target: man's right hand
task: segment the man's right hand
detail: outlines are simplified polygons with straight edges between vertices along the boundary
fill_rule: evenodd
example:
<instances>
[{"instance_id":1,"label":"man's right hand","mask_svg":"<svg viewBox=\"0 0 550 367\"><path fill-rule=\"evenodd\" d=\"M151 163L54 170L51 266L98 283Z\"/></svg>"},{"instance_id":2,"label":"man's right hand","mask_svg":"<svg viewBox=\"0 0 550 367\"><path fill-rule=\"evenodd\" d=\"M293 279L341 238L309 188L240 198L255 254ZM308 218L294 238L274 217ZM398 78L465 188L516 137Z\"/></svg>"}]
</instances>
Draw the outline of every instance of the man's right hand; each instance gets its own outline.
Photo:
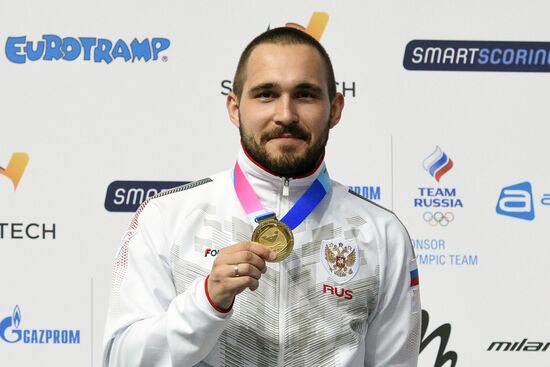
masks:
<instances>
[{"instance_id":1,"label":"man's right hand","mask_svg":"<svg viewBox=\"0 0 550 367\"><path fill-rule=\"evenodd\" d=\"M265 260L274 260L277 256L271 249L259 243L247 241L235 244L224 248L220 250L213 264L208 280L208 291L210 298L215 305L223 309L228 309L231 305L235 296L248 287L252 292L258 288L261 275L267 271Z\"/></svg>"}]
</instances>

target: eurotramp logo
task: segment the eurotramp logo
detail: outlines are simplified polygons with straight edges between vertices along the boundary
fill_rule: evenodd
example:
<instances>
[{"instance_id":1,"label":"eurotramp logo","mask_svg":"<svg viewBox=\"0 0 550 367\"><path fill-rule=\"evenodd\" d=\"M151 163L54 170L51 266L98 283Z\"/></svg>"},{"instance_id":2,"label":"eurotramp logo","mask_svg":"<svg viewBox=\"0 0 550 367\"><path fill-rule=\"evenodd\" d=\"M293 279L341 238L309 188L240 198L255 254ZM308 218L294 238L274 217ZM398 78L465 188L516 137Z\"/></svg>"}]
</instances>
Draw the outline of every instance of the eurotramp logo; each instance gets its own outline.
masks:
<instances>
[{"instance_id":1,"label":"eurotramp logo","mask_svg":"<svg viewBox=\"0 0 550 367\"><path fill-rule=\"evenodd\" d=\"M519 219L531 221L535 219L535 210L532 187L530 182L527 181L504 187L501 191L496 207L497 214L508 216ZM550 205L550 194L543 194L539 203L546 206Z\"/></svg>"},{"instance_id":2,"label":"eurotramp logo","mask_svg":"<svg viewBox=\"0 0 550 367\"><path fill-rule=\"evenodd\" d=\"M437 40L413 40L408 43L406 47L403 62L405 69L410 70L445 71L509 72L550 72L550 42L492 41Z\"/></svg>"},{"instance_id":3,"label":"eurotramp logo","mask_svg":"<svg viewBox=\"0 0 550 367\"><path fill-rule=\"evenodd\" d=\"M26 168L29 161L29 157L27 153L20 152L12 153L12 156L6 168L0 167L0 175L6 176L12 183L15 191L17 188Z\"/></svg>"},{"instance_id":4,"label":"eurotramp logo","mask_svg":"<svg viewBox=\"0 0 550 367\"><path fill-rule=\"evenodd\" d=\"M166 38L145 38L140 41L136 38L129 43L121 39L115 40L93 37L63 37L53 34L44 34L41 40L27 40L27 36L14 36L8 37L5 46L5 55L11 63L24 64L29 61L51 61L58 60L73 61L79 59L96 63L104 63L108 64L117 59L121 59L125 62L130 62L142 61L146 62L158 60L161 53L170 47L170 40ZM167 56L161 56L161 61L167 61Z\"/></svg>"},{"instance_id":5,"label":"eurotramp logo","mask_svg":"<svg viewBox=\"0 0 550 367\"><path fill-rule=\"evenodd\" d=\"M16 305L11 316L6 317L0 321L0 340L6 343L13 344L17 343L28 344L80 344L80 330L56 329L24 329L20 327L22 318L21 311L18 305Z\"/></svg>"}]
</instances>

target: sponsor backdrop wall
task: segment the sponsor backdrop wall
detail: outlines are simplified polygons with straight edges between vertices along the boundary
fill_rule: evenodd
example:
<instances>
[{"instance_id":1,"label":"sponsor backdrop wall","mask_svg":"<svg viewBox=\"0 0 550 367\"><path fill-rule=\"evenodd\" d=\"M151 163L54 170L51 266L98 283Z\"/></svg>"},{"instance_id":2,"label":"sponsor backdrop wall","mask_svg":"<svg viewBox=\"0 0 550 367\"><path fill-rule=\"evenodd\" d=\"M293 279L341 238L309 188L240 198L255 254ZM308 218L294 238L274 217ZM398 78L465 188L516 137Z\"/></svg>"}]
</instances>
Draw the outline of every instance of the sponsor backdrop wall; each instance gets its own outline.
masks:
<instances>
[{"instance_id":1,"label":"sponsor backdrop wall","mask_svg":"<svg viewBox=\"0 0 550 367\"><path fill-rule=\"evenodd\" d=\"M332 176L372 200L395 211L409 229L418 256L424 321L420 366L550 366L550 274L549 257L550 190L548 102L550 82L550 50L549 3L537 0L526 3L507 1L355 1L201 2L131 1L79 3L52 1L3 1L0 5L0 107L0 366L99 366L112 263L120 240L139 202L163 189L202 178L233 165L238 147L238 132L227 119L225 101L240 52L251 38L270 27L296 23L321 40L333 58L339 91L345 94L346 106L341 123L331 133L326 160Z\"/></svg>"}]
</instances>

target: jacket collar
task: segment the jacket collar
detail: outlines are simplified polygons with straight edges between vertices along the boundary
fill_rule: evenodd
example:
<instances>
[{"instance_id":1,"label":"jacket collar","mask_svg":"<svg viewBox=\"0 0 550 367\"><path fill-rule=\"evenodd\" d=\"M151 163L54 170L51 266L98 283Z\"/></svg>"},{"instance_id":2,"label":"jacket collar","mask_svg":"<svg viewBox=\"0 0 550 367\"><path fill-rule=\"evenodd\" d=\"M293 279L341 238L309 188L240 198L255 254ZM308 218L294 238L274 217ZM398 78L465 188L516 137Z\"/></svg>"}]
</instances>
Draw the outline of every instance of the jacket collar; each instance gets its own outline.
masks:
<instances>
[{"instance_id":1,"label":"jacket collar","mask_svg":"<svg viewBox=\"0 0 550 367\"><path fill-rule=\"evenodd\" d=\"M238 155L238 162L241 168L249 180L252 186L255 187L259 184L267 189L266 184L270 184L275 189L281 188L284 183L285 178L269 170L254 160L245 150L241 145ZM304 189L310 186L320 174L325 166L324 156L313 170L304 175L293 177L289 179L289 186L294 188L303 187ZM262 181L262 185L258 181Z\"/></svg>"}]
</instances>

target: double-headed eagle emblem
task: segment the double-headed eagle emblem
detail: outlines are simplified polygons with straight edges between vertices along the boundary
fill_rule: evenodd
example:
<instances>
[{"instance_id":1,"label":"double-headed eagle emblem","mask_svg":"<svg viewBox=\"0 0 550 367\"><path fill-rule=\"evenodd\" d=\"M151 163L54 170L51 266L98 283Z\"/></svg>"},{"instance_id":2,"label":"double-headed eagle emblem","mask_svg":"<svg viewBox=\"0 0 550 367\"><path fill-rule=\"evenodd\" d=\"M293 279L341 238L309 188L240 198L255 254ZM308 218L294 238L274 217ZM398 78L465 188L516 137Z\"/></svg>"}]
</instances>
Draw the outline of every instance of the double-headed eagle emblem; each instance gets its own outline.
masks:
<instances>
[{"instance_id":1,"label":"double-headed eagle emblem","mask_svg":"<svg viewBox=\"0 0 550 367\"><path fill-rule=\"evenodd\" d=\"M334 273L336 276L343 277L349 276L353 274L352 268L355 263L357 258L356 251L353 247L349 245L344 245L341 241L337 244L330 243L326 245L325 250L325 259L329 266L330 271Z\"/></svg>"}]
</instances>

